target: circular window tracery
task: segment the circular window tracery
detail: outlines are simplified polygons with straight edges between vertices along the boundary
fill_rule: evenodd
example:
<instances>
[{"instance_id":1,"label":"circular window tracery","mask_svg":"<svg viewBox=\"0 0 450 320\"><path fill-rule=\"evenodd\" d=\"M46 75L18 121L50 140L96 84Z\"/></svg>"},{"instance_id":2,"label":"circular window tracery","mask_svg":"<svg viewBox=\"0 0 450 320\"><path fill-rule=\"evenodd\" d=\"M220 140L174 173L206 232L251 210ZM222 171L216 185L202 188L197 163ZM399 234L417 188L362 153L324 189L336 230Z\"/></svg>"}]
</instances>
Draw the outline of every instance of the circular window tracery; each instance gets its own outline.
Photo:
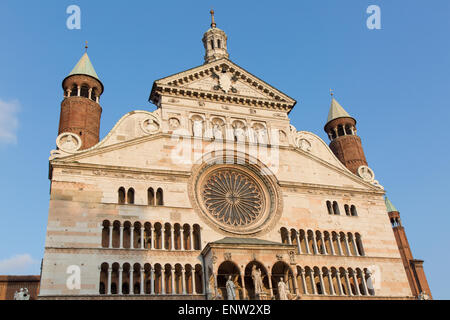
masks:
<instances>
[{"instance_id":1,"label":"circular window tracery","mask_svg":"<svg viewBox=\"0 0 450 320\"><path fill-rule=\"evenodd\" d=\"M227 169L215 172L209 176L204 186L202 197L206 208L209 214L220 222L232 226L244 226L252 223L260 216L264 208L265 197L263 192L257 182L249 176L236 170L230 169Z\"/></svg>"},{"instance_id":2,"label":"circular window tracery","mask_svg":"<svg viewBox=\"0 0 450 320\"><path fill-rule=\"evenodd\" d=\"M282 205L279 188L275 177L261 166L247 163L239 164L227 164L227 158L221 164L222 159L213 159L195 168L189 183L189 193L192 200L193 208L197 210L206 223L211 227L223 232L243 236L254 236L263 232L268 232L274 225L281 215Z\"/></svg>"}]
</instances>

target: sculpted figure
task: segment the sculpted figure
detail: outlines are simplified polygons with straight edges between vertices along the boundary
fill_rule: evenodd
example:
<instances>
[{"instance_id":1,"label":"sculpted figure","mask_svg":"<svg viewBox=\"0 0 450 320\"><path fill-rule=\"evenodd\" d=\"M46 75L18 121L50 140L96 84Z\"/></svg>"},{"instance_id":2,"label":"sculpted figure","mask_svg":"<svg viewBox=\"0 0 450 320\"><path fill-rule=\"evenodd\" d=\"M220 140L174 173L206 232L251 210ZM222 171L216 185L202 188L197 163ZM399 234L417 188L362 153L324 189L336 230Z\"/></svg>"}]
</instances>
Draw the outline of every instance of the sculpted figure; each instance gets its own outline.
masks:
<instances>
[{"instance_id":1,"label":"sculpted figure","mask_svg":"<svg viewBox=\"0 0 450 320\"><path fill-rule=\"evenodd\" d=\"M215 139L222 139L223 137L222 131L220 125L216 123L215 125L214 123L213 131L213 135Z\"/></svg>"},{"instance_id":2,"label":"sculpted figure","mask_svg":"<svg viewBox=\"0 0 450 320\"><path fill-rule=\"evenodd\" d=\"M203 122L200 120L194 120L193 123L193 133L195 137L202 137L203 135Z\"/></svg>"},{"instance_id":3,"label":"sculpted figure","mask_svg":"<svg viewBox=\"0 0 450 320\"><path fill-rule=\"evenodd\" d=\"M235 130L235 137L237 142L245 142L245 131L240 127L236 127Z\"/></svg>"},{"instance_id":4,"label":"sculpted figure","mask_svg":"<svg viewBox=\"0 0 450 320\"><path fill-rule=\"evenodd\" d=\"M226 283L226 287L228 300L236 300L235 287L235 285L233 281L232 280L232 276L230 276L229 275L228 280Z\"/></svg>"},{"instance_id":5,"label":"sculpted figure","mask_svg":"<svg viewBox=\"0 0 450 320\"><path fill-rule=\"evenodd\" d=\"M75 150L77 148L77 144L76 143L71 135L68 135L62 146L62 149L70 151Z\"/></svg>"},{"instance_id":6,"label":"sculpted figure","mask_svg":"<svg viewBox=\"0 0 450 320\"><path fill-rule=\"evenodd\" d=\"M288 300L288 296L289 290L287 287L286 283L284 281L282 276L278 284L279 301L280 300Z\"/></svg>"},{"instance_id":7,"label":"sculpted figure","mask_svg":"<svg viewBox=\"0 0 450 320\"><path fill-rule=\"evenodd\" d=\"M263 287L261 270L259 268L257 269L255 265L254 265L252 269L252 278L254 283L255 293L257 296L262 293L263 293Z\"/></svg>"},{"instance_id":8,"label":"sculpted figure","mask_svg":"<svg viewBox=\"0 0 450 320\"><path fill-rule=\"evenodd\" d=\"M266 144L267 142L267 137L265 128L259 128L257 132L257 140L259 144Z\"/></svg>"}]
</instances>

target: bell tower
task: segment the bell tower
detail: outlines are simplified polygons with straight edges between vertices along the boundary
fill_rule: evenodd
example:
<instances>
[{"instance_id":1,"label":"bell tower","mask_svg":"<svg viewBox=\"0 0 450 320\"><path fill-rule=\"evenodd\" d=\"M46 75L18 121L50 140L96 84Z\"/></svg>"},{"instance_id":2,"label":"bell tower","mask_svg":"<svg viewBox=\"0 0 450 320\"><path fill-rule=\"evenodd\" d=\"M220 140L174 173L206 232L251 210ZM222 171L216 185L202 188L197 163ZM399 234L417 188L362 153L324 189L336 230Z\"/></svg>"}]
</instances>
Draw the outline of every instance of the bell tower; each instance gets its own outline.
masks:
<instances>
[{"instance_id":1,"label":"bell tower","mask_svg":"<svg viewBox=\"0 0 450 320\"><path fill-rule=\"evenodd\" d=\"M210 11L211 17L211 28L207 30L202 39L204 45L205 51L205 64L210 63L210 62L224 58L230 58L227 49L227 37L226 33L222 30L216 27L215 19L213 10Z\"/></svg>"},{"instance_id":2,"label":"bell tower","mask_svg":"<svg viewBox=\"0 0 450 320\"><path fill-rule=\"evenodd\" d=\"M432 299L431 293L425 274L423 266L423 260L414 259L406 234L405 229L402 224L399 211L394 206L386 196L385 203L389 218L390 219L394 234L400 253L406 273L412 293L417 299Z\"/></svg>"},{"instance_id":3,"label":"bell tower","mask_svg":"<svg viewBox=\"0 0 450 320\"><path fill-rule=\"evenodd\" d=\"M356 120L348 114L333 96L331 92L332 98L331 105L326 125L325 125L324 129L331 141L329 146L338 159L354 174L358 174L358 168L361 166L367 166L367 163L360 138L357 134L356 125Z\"/></svg>"},{"instance_id":4,"label":"bell tower","mask_svg":"<svg viewBox=\"0 0 450 320\"><path fill-rule=\"evenodd\" d=\"M99 142L100 121L101 117L102 109L100 105L100 97L104 90L102 82L100 81L90 60L87 53L87 43L86 46L86 51L69 75L63 80L62 85L64 92L64 99L61 104L61 109L59 127L59 134L66 133L72 133L78 135L82 142L81 150L90 148Z\"/></svg>"}]
</instances>

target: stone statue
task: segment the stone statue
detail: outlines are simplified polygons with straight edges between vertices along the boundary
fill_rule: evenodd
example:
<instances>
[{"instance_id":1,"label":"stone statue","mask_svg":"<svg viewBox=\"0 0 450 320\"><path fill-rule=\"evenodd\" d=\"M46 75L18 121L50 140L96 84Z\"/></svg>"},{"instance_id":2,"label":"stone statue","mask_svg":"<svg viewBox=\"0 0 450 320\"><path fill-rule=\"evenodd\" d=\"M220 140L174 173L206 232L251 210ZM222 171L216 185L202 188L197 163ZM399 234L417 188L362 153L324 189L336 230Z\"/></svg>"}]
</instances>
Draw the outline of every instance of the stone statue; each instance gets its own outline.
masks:
<instances>
[{"instance_id":1,"label":"stone statue","mask_svg":"<svg viewBox=\"0 0 450 320\"><path fill-rule=\"evenodd\" d=\"M235 285L233 281L232 282L232 278L231 274L228 278L228 280L226 283L226 287L228 300L236 300L235 287Z\"/></svg>"},{"instance_id":2,"label":"stone statue","mask_svg":"<svg viewBox=\"0 0 450 320\"><path fill-rule=\"evenodd\" d=\"M14 295L14 300L30 300L30 296L27 288L21 288L19 292L15 292Z\"/></svg>"},{"instance_id":3,"label":"stone statue","mask_svg":"<svg viewBox=\"0 0 450 320\"><path fill-rule=\"evenodd\" d=\"M245 142L245 132L243 128L239 126L236 126L234 129L234 135L236 139L237 142Z\"/></svg>"},{"instance_id":4,"label":"stone statue","mask_svg":"<svg viewBox=\"0 0 450 320\"><path fill-rule=\"evenodd\" d=\"M203 135L203 121L199 120L194 120L193 123L193 133L195 137L202 137Z\"/></svg>"},{"instance_id":5,"label":"stone statue","mask_svg":"<svg viewBox=\"0 0 450 320\"><path fill-rule=\"evenodd\" d=\"M266 133L266 132L265 128L259 128L257 131L257 142L260 144L267 144Z\"/></svg>"},{"instance_id":6,"label":"stone statue","mask_svg":"<svg viewBox=\"0 0 450 320\"><path fill-rule=\"evenodd\" d=\"M255 265L254 265L252 269L252 273L251 274L254 284L255 291L255 295L258 297L260 294L264 292L263 290L263 286L261 270L259 268L257 269Z\"/></svg>"},{"instance_id":7,"label":"stone statue","mask_svg":"<svg viewBox=\"0 0 450 320\"><path fill-rule=\"evenodd\" d=\"M283 277L281 277L279 282L278 285L279 300L288 300L288 296L289 290L286 284L283 279Z\"/></svg>"},{"instance_id":8,"label":"stone statue","mask_svg":"<svg viewBox=\"0 0 450 320\"><path fill-rule=\"evenodd\" d=\"M222 131L220 125L216 123L215 125L214 123L213 131L213 135L215 139L223 139L223 136Z\"/></svg>"}]
</instances>

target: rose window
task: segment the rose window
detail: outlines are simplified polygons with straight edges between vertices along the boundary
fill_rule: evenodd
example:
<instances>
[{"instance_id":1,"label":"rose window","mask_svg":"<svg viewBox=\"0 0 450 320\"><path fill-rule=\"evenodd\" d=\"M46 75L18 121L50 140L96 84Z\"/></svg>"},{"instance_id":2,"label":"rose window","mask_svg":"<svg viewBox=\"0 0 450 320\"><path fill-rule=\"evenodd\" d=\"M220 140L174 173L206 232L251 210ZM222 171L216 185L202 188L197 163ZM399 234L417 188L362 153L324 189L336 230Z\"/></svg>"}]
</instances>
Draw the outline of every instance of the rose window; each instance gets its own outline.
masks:
<instances>
[{"instance_id":1,"label":"rose window","mask_svg":"<svg viewBox=\"0 0 450 320\"><path fill-rule=\"evenodd\" d=\"M227 169L212 173L204 184L202 195L205 206L210 215L220 222L232 226L242 226L250 224L260 216L264 207L264 195L260 187L256 181L249 176L239 171L231 169Z\"/></svg>"}]
</instances>

